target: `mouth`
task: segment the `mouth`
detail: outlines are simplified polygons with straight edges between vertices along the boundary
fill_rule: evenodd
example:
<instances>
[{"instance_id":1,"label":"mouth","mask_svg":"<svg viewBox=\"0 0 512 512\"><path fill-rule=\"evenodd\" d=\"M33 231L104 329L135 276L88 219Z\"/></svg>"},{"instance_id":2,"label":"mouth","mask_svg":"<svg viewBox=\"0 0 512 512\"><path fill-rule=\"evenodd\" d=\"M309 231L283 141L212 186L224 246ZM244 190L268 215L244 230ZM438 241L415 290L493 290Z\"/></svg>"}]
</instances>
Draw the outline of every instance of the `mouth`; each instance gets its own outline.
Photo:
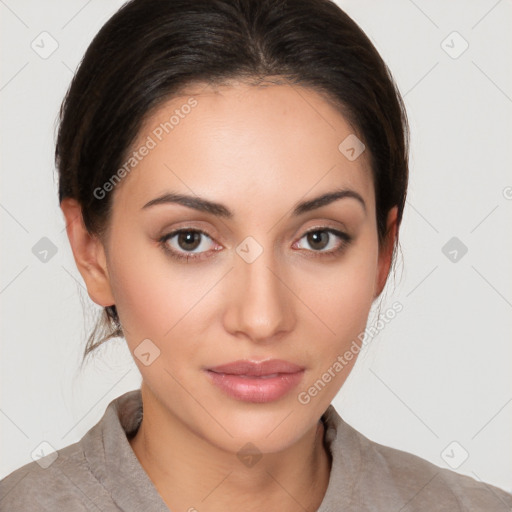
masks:
<instances>
[{"instance_id":1,"label":"mouth","mask_svg":"<svg viewBox=\"0 0 512 512\"><path fill-rule=\"evenodd\" d=\"M303 370L305 368L287 361L275 359L261 361L241 360L209 368L207 369L216 373L235 375L240 375L251 377L266 377L281 374L292 374Z\"/></svg>"},{"instance_id":2,"label":"mouth","mask_svg":"<svg viewBox=\"0 0 512 512\"><path fill-rule=\"evenodd\" d=\"M281 360L252 361L244 360L205 369L211 382L228 396L240 401L258 403L263 403L275 401L283 397L299 384L303 377L305 368L290 362Z\"/></svg>"}]
</instances>

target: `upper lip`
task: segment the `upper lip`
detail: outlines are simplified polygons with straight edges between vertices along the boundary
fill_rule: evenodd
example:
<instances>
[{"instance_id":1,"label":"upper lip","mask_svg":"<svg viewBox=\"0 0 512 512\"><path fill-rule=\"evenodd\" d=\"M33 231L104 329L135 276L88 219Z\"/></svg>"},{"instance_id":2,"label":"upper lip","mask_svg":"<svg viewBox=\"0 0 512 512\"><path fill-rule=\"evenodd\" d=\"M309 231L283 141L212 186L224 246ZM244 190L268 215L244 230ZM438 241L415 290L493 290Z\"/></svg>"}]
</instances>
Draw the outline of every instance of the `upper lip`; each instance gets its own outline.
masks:
<instances>
[{"instance_id":1,"label":"upper lip","mask_svg":"<svg viewBox=\"0 0 512 512\"><path fill-rule=\"evenodd\" d=\"M272 359L273 360L258 361L240 360L217 366L208 368L209 371L234 375L261 376L276 374L287 374L296 373L303 370L305 368L284 360Z\"/></svg>"}]
</instances>

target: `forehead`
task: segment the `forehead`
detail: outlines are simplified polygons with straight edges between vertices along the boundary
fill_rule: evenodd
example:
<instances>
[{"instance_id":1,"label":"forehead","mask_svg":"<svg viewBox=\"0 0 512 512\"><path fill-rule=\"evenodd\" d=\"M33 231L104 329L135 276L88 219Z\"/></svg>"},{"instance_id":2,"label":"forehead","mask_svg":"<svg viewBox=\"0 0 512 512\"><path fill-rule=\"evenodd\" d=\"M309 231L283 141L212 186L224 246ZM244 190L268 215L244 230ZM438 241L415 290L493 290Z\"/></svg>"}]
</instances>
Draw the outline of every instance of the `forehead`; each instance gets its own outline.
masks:
<instances>
[{"instance_id":1,"label":"forehead","mask_svg":"<svg viewBox=\"0 0 512 512\"><path fill-rule=\"evenodd\" d=\"M294 85L250 85L237 83L233 85L191 87L187 91L166 101L147 117L124 162L127 172L114 191L117 202L138 210L149 200L169 190L204 196L230 204L235 212L263 200L268 203L292 201L340 186L356 189L373 206L373 183L366 151L354 160L347 158L342 142L355 137L355 129L332 104L314 90Z\"/></svg>"}]
</instances>

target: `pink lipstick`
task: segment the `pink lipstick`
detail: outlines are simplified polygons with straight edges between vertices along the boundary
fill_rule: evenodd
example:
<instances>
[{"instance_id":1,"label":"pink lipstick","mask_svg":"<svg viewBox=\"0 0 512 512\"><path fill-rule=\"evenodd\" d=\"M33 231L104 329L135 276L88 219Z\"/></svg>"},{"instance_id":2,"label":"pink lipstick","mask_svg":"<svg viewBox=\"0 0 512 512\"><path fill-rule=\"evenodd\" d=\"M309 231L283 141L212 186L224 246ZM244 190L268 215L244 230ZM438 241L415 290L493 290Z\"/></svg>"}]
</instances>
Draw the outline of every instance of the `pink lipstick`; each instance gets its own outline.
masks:
<instances>
[{"instance_id":1,"label":"pink lipstick","mask_svg":"<svg viewBox=\"0 0 512 512\"><path fill-rule=\"evenodd\" d=\"M242 401L258 403L264 403L277 400L285 395L298 385L304 374L304 367L282 360L272 359L274 360L258 361L242 360L206 369L207 374L212 382L230 397Z\"/></svg>"}]
</instances>

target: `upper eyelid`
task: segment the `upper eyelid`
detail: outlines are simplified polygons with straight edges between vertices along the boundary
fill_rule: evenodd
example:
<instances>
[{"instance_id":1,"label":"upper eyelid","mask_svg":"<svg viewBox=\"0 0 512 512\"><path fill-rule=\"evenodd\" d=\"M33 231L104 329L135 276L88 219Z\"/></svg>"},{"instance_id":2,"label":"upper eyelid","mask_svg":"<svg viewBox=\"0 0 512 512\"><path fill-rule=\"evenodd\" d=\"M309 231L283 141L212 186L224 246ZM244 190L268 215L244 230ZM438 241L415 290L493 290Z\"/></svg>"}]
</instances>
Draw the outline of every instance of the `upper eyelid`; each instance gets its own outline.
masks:
<instances>
[{"instance_id":1,"label":"upper eyelid","mask_svg":"<svg viewBox=\"0 0 512 512\"><path fill-rule=\"evenodd\" d=\"M215 237L211 236L207 231L200 228L194 227L187 227L185 226L171 231L161 236L160 239L164 239L169 240L173 238L182 232L197 232L202 234L209 238L214 242L218 243ZM339 238L345 238L338 233L344 234L348 238L352 238L349 234L345 232L340 229L327 225L320 225L318 226L314 226L305 230L298 239L299 240L308 234L312 232L319 231L325 231Z\"/></svg>"},{"instance_id":2,"label":"upper eyelid","mask_svg":"<svg viewBox=\"0 0 512 512\"><path fill-rule=\"evenodd\" d=\"M189 227L185 226L170 230L162 235L162 237L170 236L175 235L181 232L198 232L203 234L213 239L214 237L209 234L208 231L201 228L191 226ZM324 230L326 231L330 230L339 231L346 230L345 226L342 228L338 228L328 225L318 225L306 229L301 236L301 237L311 232Z\"/></svg>"},{"instance_id":3,"label":"upper eyelid","mask_svg":"<svg viewBox=\"0 0 512 512\"><path fill-rule=\"evenodd\" d=\"M197 232L209 238L213 241L216 241L214 237L212 237L209 233L204 230L197 228L188 228L184 227L186 228L180 228L173 230L169 231L168 233L164 233L161 237L158 238L162 239L166 239L169 240L173 238L179 234L183 232Z\"/></svg>"}]
</instances>

